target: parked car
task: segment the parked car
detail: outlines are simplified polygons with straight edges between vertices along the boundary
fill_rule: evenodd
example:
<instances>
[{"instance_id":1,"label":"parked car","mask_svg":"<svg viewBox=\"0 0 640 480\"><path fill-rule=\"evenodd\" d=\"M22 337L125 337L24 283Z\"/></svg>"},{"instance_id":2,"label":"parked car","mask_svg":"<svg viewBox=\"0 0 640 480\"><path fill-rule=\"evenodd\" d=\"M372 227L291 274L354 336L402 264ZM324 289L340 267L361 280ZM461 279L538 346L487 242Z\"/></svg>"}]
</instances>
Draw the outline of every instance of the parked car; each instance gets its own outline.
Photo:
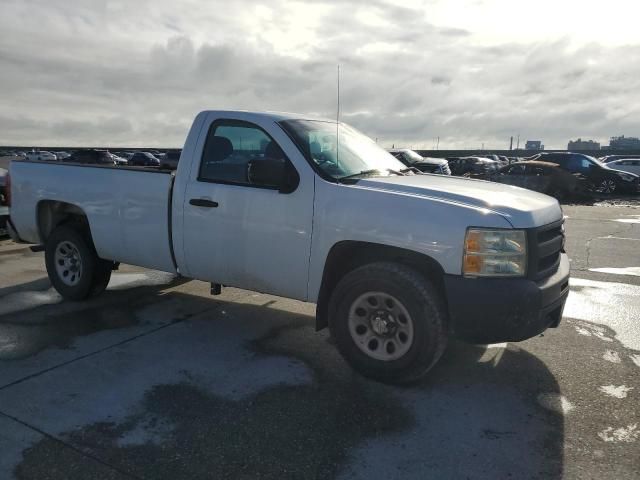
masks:
<instances>
[{"instance_id":1,"label":"parked car","mask_svg":"<svg viewBox=\"0 0 640 480\"><path fill-rule=\"evenodd\" d=\"M181 154L181 150L176 150L174 151L169 151L160 159L161 163L161 168L164 168L173 170L177 169L179 161Z\"/></svg>"},{"instance_id":2,"label":"parked car","mask_svg":"<svg viewBox=\"0 0 640 480\"><path fill-rule=\"evenodd\" d=\"M483 155L478 155L477 157L486 159L498 162L498 168L509 164L507 157L502 156L495 154L481 154Z\"/></svg>"},{"instance_id":3,"label":"parked car","mask_svg":"<svg viewBox=\"0 0 640 480\"><path fill-rule=\"evenodd\" d=\"M6 169L0 168L0 206L7 206L8 202L7 181L7 176L8 172Z\"/></svg>"},{"instance_id":4,"label":"parked car","mask_svg":"<svg viewBox=\"0 0 640 480\"><path fill-rule=\"evenodd\" d=\"M611 161L606 164L609 168L620 171L631 173L636 175L640 175L640 157L636 159L633 158L629 159L628 158L615 160Z\"/></svg>"},{"instance_id":5,"label":"parked car","mask_svg":"<svg viewBox=\"0 0 640 480\"><path fill-rule=\"evenodd\" d=\"M317 303L316 329L330 328L338 349L356 370L369 377L391 383L412 382L424 376L440 357L450 336L482 343L521 341L559 324L569 289L569 259L564 252L563 213L557 201L545 195L494 183L401 171L404 165L370 139L345 124L288 114L205 110L194 119L176 172L109 167L100 170L82 165L13 161L9 170L14 187L8 231L16 241L44 244L47 273L57 291L65 298L78 301L103 292L118 261L211 282L211 293L219 293L224 285ZM317 159L311 144L324 140L327 155Z\"/></svg>"},{"instance_id":6,"label":"parked car","mask_svg":"<svg viewBox=\"0 0 640 480\"><path fill-rule=\"evenodd\" d=\"M606 155L608 156L601 157L598 159L601 163L605 163L606 164L616 160L623 159L640 159L640 155Z\"/></svg>"},{"instance_id":7,"label":"parked car","mask_svg":"<svg viewBox=\"0 0 640 480\"><path fill-rule=\"evenodd\" d=\"M6 226L9 216L9 210L8 206L9 200L8 181L7 183L8 176L8 172L6 169L0 168L0 235L6 235Z\"/></svg>"},{"instance_id":8,"label":"parked car","mask_svg":"<svg viewBox=\"0 0 640 480\"><path fill-rule=\"evenodd\" d=\"M535 160L554 163L558 165L563 169L583 180L588 189L593 192L607 194L612 194L616 192L637 193L640 191L640 177L630 173L611 169L594 158L584 154L567 152L544 152L530 157L530 160Z\"/></svg>"},{"instance_id":9,"label":"parked car","mask_svg":"<svg viewBox=\"0 0 640 480\"><path fill-rule=\"evenodd\" d=\"M114 161L110 153L106 150L90 149L85 149L83 150L79 150L75 152L70 156L63 160L64 162L88 164L105 165L114 165Z\"/></svg>"},{"instance_id":10,"label":"parked car","mask_svg":"<svg viewBox=\"0 0 640 480\"><path fill-rule=\"evenodd\" d=\"M57 158L57 160L64 161L64 159L65 159L71 156L72 155L68 152L64 151L57 151L59 152L55 152L55 154Z\"/></svg>"},{"instance_id":11,"label":"parked car","mask_svg":"<svg viewBox=\"0 0 640 480\"><path fill-rule=\"evenodd\" d=\"M460 176L476 174L488 174L497 171L501 164L498 162L482 157L453 157L447 158L452 175Z\"/></svg>"},{"instance_id":12,"label":"parked car","mask_svg":"<svg viewBox=\"0 0 640 480\"><path fill-rule=\"evenodd\" d=\"M157 158L152 154L148 152L135 152L132 156L128 161L128 165L133 166L160 166L160 162L158 158Z\"/></svg>"},{"instance_id":13,"label":"parked car","mask_svg":"<svg viewBox=\"0 0 640 480\"><path fill-rule=\"evenodd\" d=\"M26 154L26 159L33 161L57 161L57 157L54 153L47 151L31 151Z\"/></svg>"},{"instance_id":14,"label":"parked car","mask_svg":"<svg viewBox=\"0 0 640 480\"><path fill-rule=\"evenodd\" d=\"M443 159L427 157L423 157L415 151L408 149L392 149L388 151L390 153L404 164L407 168L415 168L424 173L434 173L438 174L451 175L451 171L448 164L447 160Z\"/></svg>"},{"instance_id":15,"label":"parked car","mask_svg":"<svg viewBox=\"0 0 640 480\"><path fill-rule=\"evenodd\" d=\"M124 159L128 162L134 154L134 152L124 151L116 152L116 154L120 157Z\"/></svg>"},{"instance_id":16,"label":"parked car","mask_svg":"<svg viewBox=\"0 0 640 480\"><path fill-rule=\"evenodd\" d=\"M529 189L550 195L560 200L569 197L579 196L584 194L585 188L580 180L554 163L534 161L515 163L501 168L495 172L482 175L471 175L472 178L479 178Z\"/></svg>"},{"instance_id":17,"label":"parked car","mask_svg":"<svg viewBox=\"0 0 640 480\"><path fill-rule=\"evenodd\" d=\"M113 153L109 152L109 154L115 165L119 165L121 166L128 165L128 160L117 155Z\"/></svg>"}]
</instances>

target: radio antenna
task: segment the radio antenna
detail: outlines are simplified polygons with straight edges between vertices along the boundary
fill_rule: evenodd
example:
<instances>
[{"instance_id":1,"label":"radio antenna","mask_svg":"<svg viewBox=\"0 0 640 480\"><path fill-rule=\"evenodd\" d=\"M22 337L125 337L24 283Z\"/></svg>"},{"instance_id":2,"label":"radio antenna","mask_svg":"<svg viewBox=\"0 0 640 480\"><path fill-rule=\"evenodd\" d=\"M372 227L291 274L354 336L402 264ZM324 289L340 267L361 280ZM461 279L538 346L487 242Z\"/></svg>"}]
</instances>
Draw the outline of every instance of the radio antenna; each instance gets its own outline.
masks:
<instances>
[{"instance_id":1,"label":"radio antenna","mask_svg":"<svg viewBox=\"0 0 640 480\"><path fill-rule=\"evenodd\" d=\"M337 100L336 123L336 165L339 166L339 133L340 111L340 66L338 63L337 68Z\"/></svg>"}]
</instances>

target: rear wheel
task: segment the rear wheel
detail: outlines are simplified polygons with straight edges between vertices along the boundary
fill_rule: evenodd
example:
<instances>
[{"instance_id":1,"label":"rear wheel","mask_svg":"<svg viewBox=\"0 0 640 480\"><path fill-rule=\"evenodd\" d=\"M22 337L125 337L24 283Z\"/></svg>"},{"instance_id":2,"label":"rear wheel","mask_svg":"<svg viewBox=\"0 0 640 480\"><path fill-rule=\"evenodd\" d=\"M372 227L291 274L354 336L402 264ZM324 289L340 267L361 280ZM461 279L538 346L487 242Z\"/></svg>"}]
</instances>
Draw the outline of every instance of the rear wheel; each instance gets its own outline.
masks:
<instances>
[{"instance_id":1,"label":"rear wheel","mask_svg":"<svg viewBox=\"0 0 640 480\"><path fill-rule=\"evenodd\" d=\"M341 354L357 371L366 376L386 383L405 383L417 380L426 374L441 356L447 343L446 326L446 310L440 294L432 284L415 270L400 264L380 262L357 268L343 277L334 290L330 302L330 328Z\"/></svg>"},{"instance_id":2,"label":"rear wheel","mask_svg":"<svg viewBox=\"0 0 640 480\"><path fill-rule=\"evenodd\" d=\"M93 295L100 293L105 289L110 279L112 263L101 259L97 255L90 239L78 230L65 225L55 228L48 238L45 245L45 259L48 275L53 286L65 299L74 300L81 300Z\"/></svg>"}]
</instances>

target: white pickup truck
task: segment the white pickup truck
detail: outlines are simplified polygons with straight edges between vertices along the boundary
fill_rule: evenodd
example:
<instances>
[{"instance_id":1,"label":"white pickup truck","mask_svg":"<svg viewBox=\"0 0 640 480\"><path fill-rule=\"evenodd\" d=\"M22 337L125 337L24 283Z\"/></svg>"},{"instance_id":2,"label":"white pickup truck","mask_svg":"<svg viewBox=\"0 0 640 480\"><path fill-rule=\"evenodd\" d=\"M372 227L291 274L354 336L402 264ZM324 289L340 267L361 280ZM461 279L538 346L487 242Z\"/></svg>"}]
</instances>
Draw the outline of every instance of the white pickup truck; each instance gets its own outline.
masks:
<instances>
[{"instance_id":1,"label":"white pickup truck","mask_svg":"<svg viewBox=\"0 0 640 480\"><path fill-rule=\"evenodd\" d=\"M142 168L17 161L10 164L11 202L9 229L14 240L44 245L47 270L53 286L67 299L80 300L105 290L112 270L120 261L211 282L213 294L225 285L317 303L316 329L329 326L341 353L362 374L386 382L408 382L423 376L440 357L450 336L478 343L521 341L559 324L568 292L569 266L564 247L563 214L554 198L520 188L475 180L416 173L360 133L345 124L288 114L206 110L195 117L175 172Z\"/></svg>"}]
</instances>

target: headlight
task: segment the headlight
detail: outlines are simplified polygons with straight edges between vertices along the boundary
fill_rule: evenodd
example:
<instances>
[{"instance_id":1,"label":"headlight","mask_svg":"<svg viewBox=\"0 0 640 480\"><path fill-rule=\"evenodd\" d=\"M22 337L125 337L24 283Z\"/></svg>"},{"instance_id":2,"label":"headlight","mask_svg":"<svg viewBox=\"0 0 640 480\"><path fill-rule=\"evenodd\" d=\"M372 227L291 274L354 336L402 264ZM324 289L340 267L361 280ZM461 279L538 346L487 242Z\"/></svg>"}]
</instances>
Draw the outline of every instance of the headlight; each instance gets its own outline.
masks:
<instances>
[{"instance_id":1,"label":"headlight","mask_svg":"<svg viewBox=\"0 0 640 480\"><path fill-rule=\"evenodd\" d=\"M493 276L497 277L512 276L524 276L526 272L527 257L526 234L524 230L494 230L470 228L466 233L462 272L466 276Z\"/></svg>"},{"instance_id":2,"label":"headlight","mask_svg":"<svg viewBox=\"0 0 640 480\"><path fill-rule=\"evenodd\" d=\"M635 176L631 174L625 174L621 173L620 175L619 173L620 178L625 181L634 181L636 177L637 176Z\"/></svg>"}]
</instances>

